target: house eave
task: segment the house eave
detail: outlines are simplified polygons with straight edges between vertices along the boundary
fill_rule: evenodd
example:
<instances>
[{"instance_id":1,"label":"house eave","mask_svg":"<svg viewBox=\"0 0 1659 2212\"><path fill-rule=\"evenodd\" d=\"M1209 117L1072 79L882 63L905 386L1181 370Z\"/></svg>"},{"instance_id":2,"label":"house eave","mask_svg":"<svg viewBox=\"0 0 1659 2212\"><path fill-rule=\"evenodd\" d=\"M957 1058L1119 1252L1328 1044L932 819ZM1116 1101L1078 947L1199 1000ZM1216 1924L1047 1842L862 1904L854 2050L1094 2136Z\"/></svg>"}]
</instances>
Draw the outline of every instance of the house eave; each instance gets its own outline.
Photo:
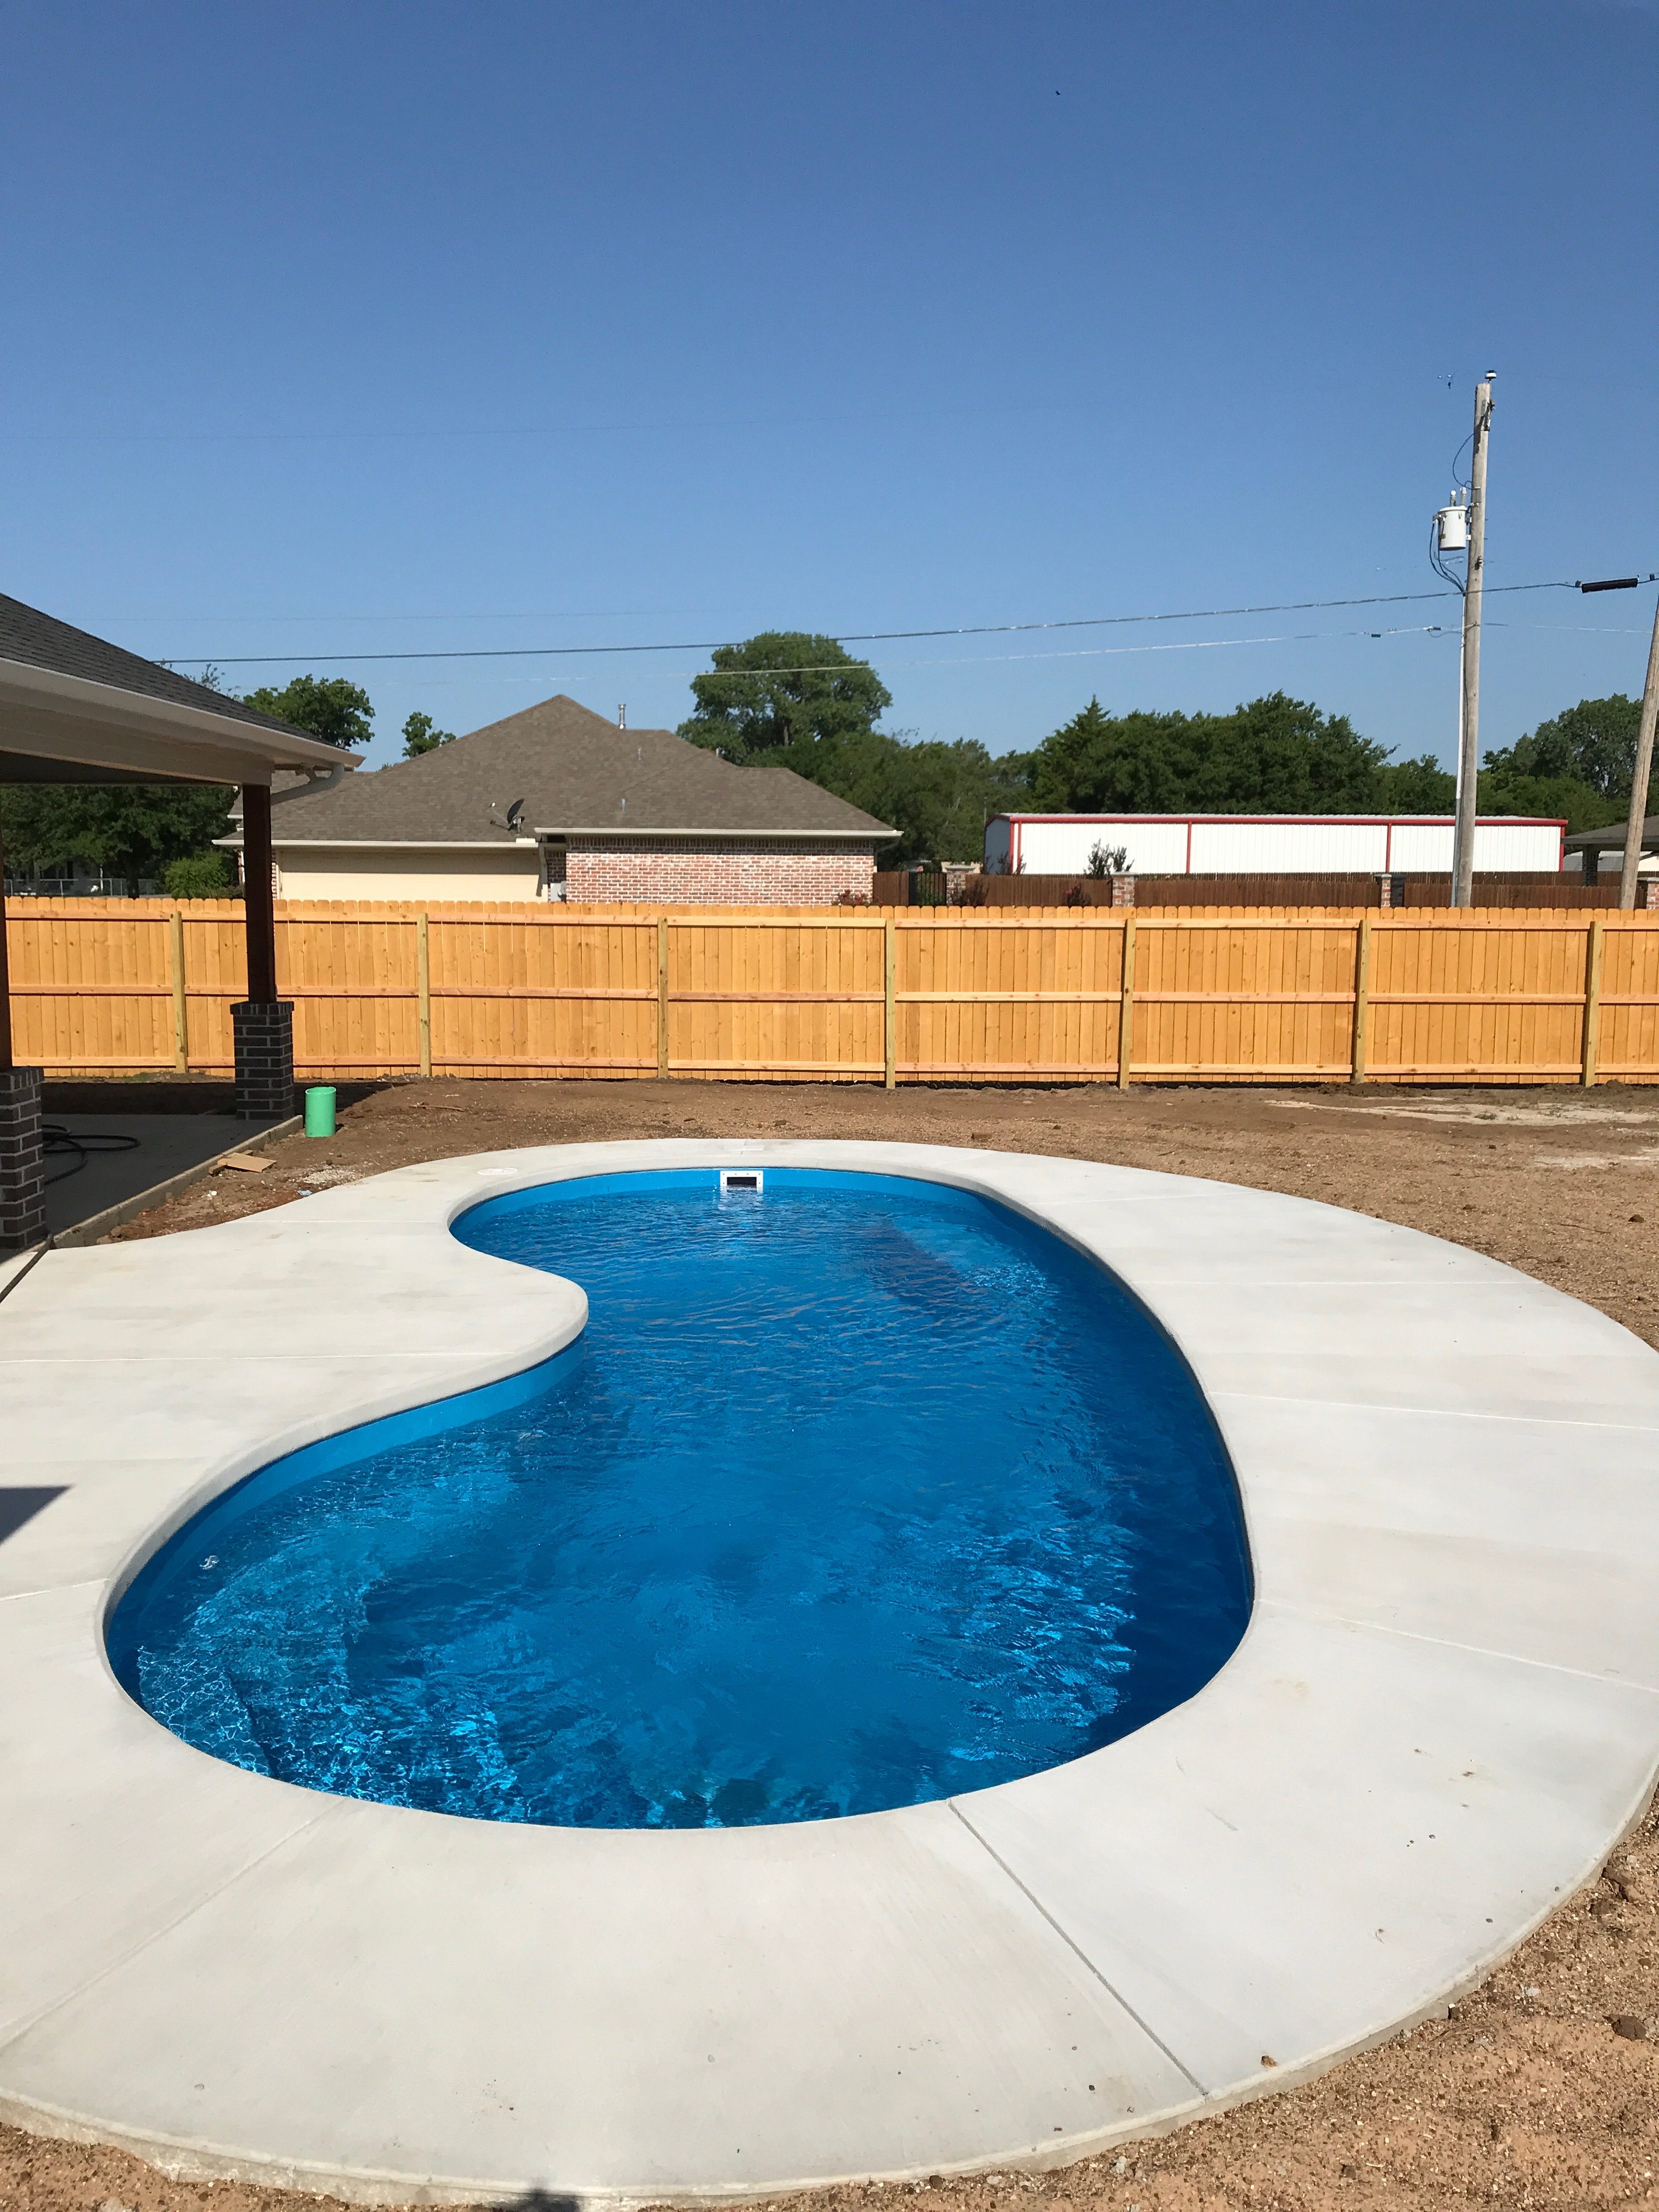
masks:
<instances>
[{"instance_id":1,"label":"house eave","mask_svg":"<svg viewBox=\"0 0 1659 2212\"><path fill-rule=\"evenodd\" d=\"M643 826L613 824L538 826L534 832L538 838L588 836L642 838L727 838L830 842L877 842L895 839L903 833L885 827L846 830L659 825Z\"/></svg>"},{"instance_id":2,"label":"house eave","mask_svg":"<svg viewBox=\"0 0 1659 2212\"><path fill-rule=\"evenodd\" d=\"M100 767L125 780L145 773L157 781L269 784L276 769L313 770L356 765L358 758L303 734L0 657L0 751L79 769L79 780L96 783Z\"/></svg>"},{"instance_id":3,"label":"house eave","mask_svg":"<svg viewBox=\"0 0 1659 2212\"><path fill-rule=\"evenodd\" d=\"M613 825L536 830L532 836L514 841L444 841L430 839L312 838L284 834L279 822L273 829L273 848L279 851L401 851L411 854L441 852L524 852L546 839L587 836L639 839L737 839L825 843L856 842L874 843L895 839L902 833L894 830L823 830L634 827L624 829ZM225 849L240 849L243 840L239 834L213 841Z\"/></svg>"},{"instance_id":4,"label":"house eave","mask_svg":"<svg viewBox=\"0 0 1659 2212\"><path fill-rule=\"evenodd\" d=\"M508 841L453 841L356 838L330 839L295 838L275 832L272 840L274 851L395 851L413 854L437 852L484 852L526 856L536 851L537 841L533 836ZM213 840L216 847L234 850L241 849L244 839L239 835Z\"/></svg>"}]
</instances>

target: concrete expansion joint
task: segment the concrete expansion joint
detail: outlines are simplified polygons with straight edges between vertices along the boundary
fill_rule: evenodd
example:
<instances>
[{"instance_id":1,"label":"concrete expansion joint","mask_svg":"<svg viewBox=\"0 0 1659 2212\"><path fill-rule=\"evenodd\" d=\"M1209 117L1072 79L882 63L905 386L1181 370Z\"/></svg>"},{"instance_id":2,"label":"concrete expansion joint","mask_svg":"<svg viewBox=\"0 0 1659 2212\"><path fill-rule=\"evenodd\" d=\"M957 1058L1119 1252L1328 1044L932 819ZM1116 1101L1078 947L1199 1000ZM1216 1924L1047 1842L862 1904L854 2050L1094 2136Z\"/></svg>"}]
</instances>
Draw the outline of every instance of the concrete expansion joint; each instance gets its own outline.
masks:
<instances>
[{"instance_id":1,"label":"concrete expansion joint","mask_svg":"<svg viewBox=\"0 0 1659 2212\"><path fill-rule=\"evenodd\" d=\"M1540 1414L1524 1407L1511 1411L1489 1406L1443 1407L1405 1398L1395 1401L1309 1395L1286 1391L1258 1391L1232 1382L1226 1389L1206 1392L1212 1403L1224 1401L1308 1408L1330 1408L1346 1414L1378 1416L1412 1415L1445 1423L1462 1422L1535 1424ZM1597 1419L1581 1413L1577 1414L1552 1413L1547 1416L1554 1428L1651 1435L1655 1425L1646 1420ZM1524 1354L1516 1353L1516 1361L1524 1361Z\"/></svg>"},{"instance_id":2,"label":"concrete expansion joint","mask_svg":"<svg viewBox=\"0 0 1659 2212\"><path fill-rule=\"evenodd\" d=\"M0 2035L0 2065L5 2051L34 2033L57 2013L79 2001L208 1908L219 1898L314 1826L324 1816L319 1811L297 1822L290 1832L252 1857L163 1923L159 1924L77 1985L64 1990L56 2001Z\"/></svg>"},{"instance_id":3,"label":"concrete expansion joint","mask_svg":"<svg viewBox=\"0 0 1659 2212\"><path fill-rule=\"evenodd\" d=\"M101 1590L105 1585L101 1577L66 1585L61 1583L46 1583L12 1589L0 1590L0 1605L20 1603L56 1596L65 1589Z\"/></svg>"},{"instance_id":4,"label":"concrete expansion joint","mask_svg":"<svg viewBox=\"0 0 1659 2212\"><path fill-rule=\"evenodd\" d=\"M980 1847L1062 1942L1100 1983L1112 1998L1182 2074L1200 2097L1208 2094L1206 2086L1139 2014L1090 1954L998 1851L974 1826L957 1799L946 1800L949 1808Z\"/></svg>"},{"instance_id":5,"label":"concrete expansion joint","mask_svg":"<svg viewBox=\"0 0 1659 2212\"><path fill-rule=\"evenodd\" d=\"M1308 1603L1296 1604L1258 1595L1255 1608L1362 1633L1398 1637L1522 1668L1534 1668L1650 1697L1659 1697L1659 1680L1644 1681L1610 1669L1590 1670L1565 1665L1559 1661L1508 1651L1495 1644L1482 1644L1443 1635L1429 1635L1384 1620L1364 1618L1328 1610Z\"/></svg>"}]
</instances>

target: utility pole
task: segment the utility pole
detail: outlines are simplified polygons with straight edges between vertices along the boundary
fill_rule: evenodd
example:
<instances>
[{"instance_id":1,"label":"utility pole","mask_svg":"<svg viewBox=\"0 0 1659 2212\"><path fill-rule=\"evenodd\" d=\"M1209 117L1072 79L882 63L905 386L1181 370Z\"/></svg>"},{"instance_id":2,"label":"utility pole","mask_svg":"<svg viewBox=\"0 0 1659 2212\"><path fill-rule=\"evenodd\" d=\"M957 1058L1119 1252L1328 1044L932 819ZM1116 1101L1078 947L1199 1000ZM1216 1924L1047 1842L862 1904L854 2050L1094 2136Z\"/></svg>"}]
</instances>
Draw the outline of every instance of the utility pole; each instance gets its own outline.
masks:
<instances>
[{"instance_id":1,"label":"utility pole","mask_svg":"<svg viewBox=\"0 0 1659 2212\"><path fill-rule=\"evenodd\" d=\"M1659 610L1656 606L1640 717L1620 884L1620 907L1627 910L1635 907L1656 721L1659 718Z\"/></svg>"},{"instance_id":2,"label":"utility pole","mask_svg":"<svg viewBox=\"0 0 1659 2212\"><path fill-rule=\"evenodd\" d=\"M1492 375L1491 372L1476 387L1471 468L1467 577L1464 593L1462 682L1462 690L1451 892L1453 908L1472 905L1478 775L1480 652L1483 578L1487 439L1492 409Z\"/></svg>"}]
</instances>

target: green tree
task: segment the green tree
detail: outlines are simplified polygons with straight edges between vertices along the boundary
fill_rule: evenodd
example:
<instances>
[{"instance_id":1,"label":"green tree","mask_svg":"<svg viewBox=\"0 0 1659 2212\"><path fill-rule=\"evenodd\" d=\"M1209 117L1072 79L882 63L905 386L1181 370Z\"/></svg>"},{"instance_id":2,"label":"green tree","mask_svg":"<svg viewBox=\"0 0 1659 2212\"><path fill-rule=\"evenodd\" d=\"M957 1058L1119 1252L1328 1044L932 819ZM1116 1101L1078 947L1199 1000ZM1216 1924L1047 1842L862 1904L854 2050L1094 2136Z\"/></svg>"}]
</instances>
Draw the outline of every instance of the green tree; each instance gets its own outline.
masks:
<instances>
[{"instance_id":1,"label":"green tree","mask_svg":"<svg viewBox=\"0 0 1659 2212\"><path fill-rule=\"evenodd\" d=\"M883 866L905 866L929 861L978 860L983 849L984 825L990 816L1020 803L1017 760L994 758L981 744L972 740L902 742L890 737L883 740L884 754L876 792L880 802L868 809L903 833L896 848L884 848L878 860Z\"/></svg>"},{"instance_id":2,"label":"green tree","mask_svg":"<svg viewBox=\"0 0 1659 2212\"><path fill-rule=\"evenodd\" d=\"M973 741L912 743L875 726L891 697L875 671L828 636L806 633L766 633L714 653L714 672L692 679L696 710L678 733L743 766L781 766L823 786L901 831L900 840L879 849L879 865L896 868L925 860L977 857L988 815L1012 804L1023 788L1016 774Z\"/></svg>"},{"instance_id":3,"label":"green tree","mask_svg":"<svg viewBox=\"0 0 1659 2212\"><path fill-rule=\"evenodd\" d=\"M1509 779L1570 779L1620 806L1629 800L1640 710L1639 702L1622 694L1600 699L1585 699L1542 723L1509 748L1487 750L1484 768Z\"/></svg>"},{"instance_id":4,"label":"green tree","mask_svg":"<svg viewBox=\"0 0 1659 2212\"><path fill-rule=\"evenodd\" d=\"M229 855L216 851L179 858L168 863L162 871L161 885L166 896L177 899L211 898L243 896L243 886L236 880Z\"/></svg>"},{"instance_id":5,"label":"green tree","mask_svg":"<svg viewBox=\"0 0 1659 2212\"><path fill-rule=\"evenodd\" d=\"M1482 768L1476 786L1478 811L1488 815L1530 816L1566 819L1569 832L1601 826L1624 818L1628 799L1611 799L1587 783L1571 776L1520 775L1504 769Z\"/></svg>"},{"instance_id":6,"label":"green tree","mask_svg":"<svg viewBox=\"0 0 1659 2212\"><path fill-rule=\"evenodd\" d=\"M163 880L170 863L205 856L216 860L212 841L228 833L228 810L235 793L229 787L197 784L129 786L54 784L0 787L0 836L9 867L28 874L66 874L77 859L126 884L131 891L143 880Z\"/></svg>"},{"instance_id":7,"label":"green tree","mask_svg":"<svg viewBox=\"0 0 1659 2212\"><path fill-rule=\"evenodd\" d=\"M1290 812L1367 809L1376 804L1377 772L1387 763L1387 749L1359 736L1345 716L1327 714L1279 691L1242 705L1229 714L1105 714L1097 699L1042 744L1030 759L1030 798L1042 811L1094 812Z\"/></svg>"},{"instance_id":8,"label":"green tree","mask_svg":"<svg viewBox=\"0 0 1659 2212\"><path fill-rule=\"evenodd\" d=\"M990 815L1019 803L1022 789L1017 760L996 761L981 744L971 740L907 742L892 732L872 732L840 740L817 743L809 747L799 770L902 833L898 841L878 849L878 865L884 868L907 867L925 861L977 859L982 848L984 823ZM799 766L792 753L788 766Z\"/></svg>"},{"instance_id":9,"label":"green tree","mask_svg":"<svg viewBox=\"0 0 1659 2212\"><path fill-rule=\"evenodd\" d=\"M803 757L820 745L837 745L872 732L891 697L870 665L848 653L833 637L802 633L763 633L743 643L714 650L713 673L698 676L691 683L697 711L678 727L682 738L719 751L738 765L787 755L788 767L811 776Z\"/></svg>"},{"instance_id":10,"label":"green tree","mask_svg":"<svg viewBox=\"0 0 1659 2212\"><path fill-rule=\"evenodd\" d=\"M403 726L404 756L406 759L419 757L443 744L453 742L455 733L437 729L430 715L418 710L410 713Z\"/></svg>"},{"instance_id":11,"label":"green tree","mask_svg":"<svg viewBox=\"0 0 1659 2212\"><path fill-rule=\"evenodd\" d=\"M1431 755L1426 753L1401 762L1386 762L1376 772L1376 811L1394 813L1432 815L1450 813L1455 808L1456 779L1453 773L1441 767Z\"/></svg>"},{"instance_id":12,"label":"green tree","mask_svg":"<svg viewBox=\"0 0 1659 2212\"><path fill-rule=\"evenodd\" d=\"M265 686L246 695L245 703L252 708L305 731L325 743L348 750L368 744L374 712L367 692L344 678L321 678L307 674L296 677L281 690Z\"/></svg>"}]
</instances>

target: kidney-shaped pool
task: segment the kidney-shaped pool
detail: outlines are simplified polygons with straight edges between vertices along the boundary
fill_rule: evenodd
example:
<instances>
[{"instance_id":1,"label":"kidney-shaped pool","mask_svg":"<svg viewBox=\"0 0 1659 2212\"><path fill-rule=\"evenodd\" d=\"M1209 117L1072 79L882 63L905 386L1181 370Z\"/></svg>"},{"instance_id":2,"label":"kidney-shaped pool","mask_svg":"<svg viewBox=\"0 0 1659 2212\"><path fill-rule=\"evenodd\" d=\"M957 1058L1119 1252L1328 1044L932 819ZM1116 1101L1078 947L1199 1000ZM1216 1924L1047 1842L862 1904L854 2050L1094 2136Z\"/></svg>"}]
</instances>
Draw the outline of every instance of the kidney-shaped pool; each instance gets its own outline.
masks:
<instances>
[{"instance_id":1,"label":"kidney-shaped pool","mask_svg":"<svg viewBox=\"0 0 1659 2212\"><path fill-rule=\"evenodd\" d=\"M1232 1471L1200 1392L1169 1339L1114 1278L1049 1231L977 1194L919 1180L769 1166L757 1188L730 1188L714 1170L633 1173L544 1185L474 1206L453 1232L477 1249L572 1278L588 1293L589 1326L572 1346L522 1376L349 1431L271 1463L200 1512L143 1567L112 1617L107 1644L130 1694L185 1741L240 1765L324 1791L484 1819L601 1827L732 1826L871 1812L997 1784L1095 1750L1193 1696L1237 1646L1251 1606L1249 1565Z\"/></svg>"}]
</instances>

